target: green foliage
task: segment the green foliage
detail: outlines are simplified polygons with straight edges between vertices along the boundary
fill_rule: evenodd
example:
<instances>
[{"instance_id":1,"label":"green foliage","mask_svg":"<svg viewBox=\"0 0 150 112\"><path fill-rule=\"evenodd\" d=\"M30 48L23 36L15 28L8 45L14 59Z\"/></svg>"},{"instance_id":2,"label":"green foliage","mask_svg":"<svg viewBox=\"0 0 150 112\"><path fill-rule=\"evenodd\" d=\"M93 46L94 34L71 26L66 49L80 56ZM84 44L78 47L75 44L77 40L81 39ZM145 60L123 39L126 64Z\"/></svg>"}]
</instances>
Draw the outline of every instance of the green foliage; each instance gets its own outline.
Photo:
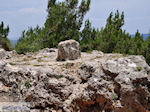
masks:
<instances>
[{"instance_id":1,"label":"green foliage","mask_svg":"<svg viewBox=\"0 0 150 112\"><path fill-rule=\"evenodd\" d=\"M134 43L133 42L134 47L133 48L135 56L136 55L142 55L143 53L143 49L144 41L142 36L139 32L138 29L136 33L135 32Z\"/></svg>"},{"instance_id":2,"label":"green foliage","mask_svg":"<svg viewBox=\"0 0 150 112\"><path fill-rule=\"evenodd\" d=\"M142 69L142 67L137 67L137 71L141 71Z\"/></svg>"},{"instance_id":3,"label":"green foliage","mask_svg":"<svg viewBox=\"0 0 150 112\"><path fill-rule=\"evenodd\" d=\"M94 46L93 42L95 41L96 30L95 29L91 27L91 24L89 20L87 20L86 19L84 28L80 34L81 38L80 42L81 46L81 50L84 52L87 51L91 51L93 48L94 50L94 48L93 44Z\"/></svg>"},{"instance_id":4,"label":"green foliage","mask_svg":"<svg viewBox=\"0 0 150 112\"><path fill-rule=\"evenodd\" d=\"M43 38L45 35L44 30L41 28L38 27L38 25L35 29L31 28L28 29L28 31L24 31L22 32L22 36L21 36L16 45L15 48L16 51L21 54L21 53L25 54L23 53L30 52L34 52L39 50L45 47L43 47L44 45L43 46L44 42L43 44L44 39L43 41L44 38Z\"/></svg>"},{"instance_id":5,"label":"green foliage","mask_svg":"<svg viewBox=\"0 0 150 112\"><path fill-rule=\"evenodd\" d=\"M144 43L143 47L144 45L143 50L143 55L146 59L146 61L149 65L150 63L150 35L144 42Z\"/></svg>"},{"instance_id":6,"label":"green foliage","mask_svg":"<svg viewBox=\"0 0 150 112\"><path fill-rule=\"evenodd\" d=\"M8 63L11 65L17 65L14 63Z\"/></svg>"},{"instance_id":7,"label":"green foliage","mask_svg":"<svg viewBox=\"0 0 150 112\"><path fill-rule=\"evenodd\" d=\"M47 76L46 78L44 78L43 82L46 84L50 83L49 82L49 80Z\"/></svg>"},{"instance_id":8,"label":"green foliage","mask_svg":"<svg viewBox=\"0 0 150 112\"><path fill-rule=\"evenodd\" d=\"M10 51L11 49L11 44L8 38L7 38L9 31L9 27L8 25L5 29L4 27L4 23L2 22L1 21L0 28L0 47L4 48L5 50Z\"/></svg>"},{"instance_id":9,"label":"green foliage","mask_svg":"<svg viewBox=\"0 0 150 112\"><path fill-rule=\"evenodd\" d=\"M3 48L7 51L13 50L12 49L11 44L8 38L0 38L0 44L2 47Z\"/></svg>"},{"instance_id":10,"label":"green foliage","mask_svg":"<svg viewBox=\"0 0 150 112\"><path fill-rule=\"evenodd\" d=\"M43 65L37 64L35 65L34 66L38 67Z\"/></svg>"},{"instance_id":11,"label":"green foliage","mask_svg":"<svg viewBox=\"0 0 150 112\"><path fill-rule=\"evenodd\" d=\"M44 58L47 58L47 56L44 56Z\"/></svg>"},{"instance_id":12,"label":"green foliage","mask_svg":"<svg viewBox=\"0 0 150 112\"><path fill-rule=\"evenodd\" d=\"M85 23L85 25L83 29L80 34L81 38L80 42L81 46L81 50L85 52L85 51L87 52L93 50L100 50L106 53L113 53L111 52L118 53L134 55L143 55L146 59L146 61L149 65L150 63L150 37L148 37L145 41L142 36L137 29L137 32L136 32L134 37L130 37L132 36L128 34L130 33L126 33L126 31L122 29L122 27L124 24L124 14L122 11L121 15L118 10L117 10L115 14L114 14L111 12L107 20L107 22L104 28L101 28L101 30L95 30L95 28L92 28L91 25L90 21L88 19Z\"/></svg>"},{"instance_id":13,"label":"green foliage","mask_svg":"<svg viewBox=\"0 0 150 112\"><path fill-rule=\"evenodd\" d=\"M21 36L16 46L15 45L15 50L19 53L33 52L43 48L49 47L57 47L58 43L65 40L72 39L79 41L79 39L80 29L82 25L83 19L86 13L89 9L90 4L90 0L82 0L80 4L79 5L79 0L66 0L62 2L58 2L55 0L49 0L48 3L47 11L48 13L47 19L43 28L36 27L35 29L31 28L28 29L28 31L23 31Z\"/></svg>"},{"instance_id":14,"label":"green foliage","mask_svg":"<svg viewBox=\"0 0 150 112\"><path fill-rule=\"evenodd\" d=\"M5 23L1 22L0 27L0 37L3 38L7 38L9 31L9 26L6 27L8 28L4 28L4 24Z\"/></svg>"},{"instance_id":15,"label":"green foliage","mask_svg":"<svg viewBox=\"0 0 150 112\"><path fill-rule=\"evenodd\" d=\"M39 58L39 59L36 60L39 62L39 63L43 61L43 60Z\"/></svg>"},{"instance_id":16,"label":"green foliage","mask_svg":"<svg viewBox=\"0 0 150 112\"><path fill-rule=\"evenodd\" d=\"M105 28L101 30L102 34L103 42L105 43L102 48L103 50L103 52L107 52L109 53L113 52L117 49L119 48L116 48L117 44L121 44L119 43L124 39L123 36L124 34L122 30L122 26L124 25L124 13L122 12L121 16L118 10L117 10L114 16L112 12L111 12L107 20L107 22ZM120 47L119 45L118 47Z\"/></svg>"},{"instance_id":17,"label":"green foliage","mask_svg":"<svg viewBox=\"0 0 150 112\"><path fill-rule=\"evenodd\" d=\"M29 88L30 84L29 80L25 81L25 84L24 84L26 88Z\"/></svg>"},{"instance_id":18,"label":"green foliage","mask_svg":"<svg viewBox=\"0 0 150 112\"><path fill-rule=\"evenodd\" d=\"M56 75L56 79L59 79L63 77L60 75Z\"/></svg>"},{"instance_id":19,"label":"green foliage","mask_svg":"<svg viewBox=\"0 0 150 112\"><path fill-rule=\"evenodd\" d=\"M112 93L112 98L115 102L118 98L118 96L114 93Z\"/></svg>"},{"instance_id":20,"label":"green foliage","mask_svg":"<svg viewBox=\"0 0 150 112\"><path fill-rule=\"evenodd\" d=\"M90 52L93 50L100 50L106 53L118 53L136 55L143 55L146 59L147 63L150 64L150 37L145 40L144 40L142 36L139 32L138 29L134 36L136 37L131 37L131 35L124 30L122 28L125 22L124 21L124 12L120 13L119 13L118 9L114 14L112 11L107 19L106 24L106 25L100 29L96 29L92 27L90 20L86 20L82 30L81 29L81 28L83 21L85 15L89 9L91 0L82 0L80 3L79 0L65 0L61 2L60 2L56 0L49 0L48 2L47 11L48 13L47 18L45 22L44 27L40 28L38 26L35 28L30 28L26 31L23 31L21 36L16 46L15 45L15 50L19 53L34 52L39 50L45 48L57 47L58 43L65 40L72 39L79 41L81 46L81 50L84 52ZM6 37L8 35L9 27L4 30L0 30L2 37ZM3 27L3 22L0 26L1 27L0 29L4 29ZM5 44L4 46L10 46Z\"/></svg>"},{"instance_id":21,"label":"green foliage","mask_svg":"<svg viewBox=\"0 0 150 112\"><path fill-rule=\"evenodd\" d=\"M56 2L56 0L49 0L48 7L47 12L48 10L48 16L46 21L45 24L46 33L48 34L46 41L49 43L49 46L46 47L57 47L58 43L65 40L72 39L79 41L79 32L82 25L83 19L87 11L89 10L90 0L82 0L80 4L79 5L79 0L66 0L62 2Z\"/></svg>"}]
</instances>

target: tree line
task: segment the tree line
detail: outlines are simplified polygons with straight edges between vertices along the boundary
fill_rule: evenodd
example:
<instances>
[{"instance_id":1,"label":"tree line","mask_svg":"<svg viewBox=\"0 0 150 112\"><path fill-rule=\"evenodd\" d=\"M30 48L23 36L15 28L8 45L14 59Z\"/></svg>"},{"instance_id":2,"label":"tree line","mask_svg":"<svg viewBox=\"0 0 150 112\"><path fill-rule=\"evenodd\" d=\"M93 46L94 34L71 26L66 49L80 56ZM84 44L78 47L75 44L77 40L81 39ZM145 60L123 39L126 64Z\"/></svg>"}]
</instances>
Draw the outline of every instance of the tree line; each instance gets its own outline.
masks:
<instances>
[{"instance_id":1,"label":"tree line","mask_svg":"<svg viewBox=\"0 0 150 112\"><path fill-rule=\"evenodd\" d=\"M147 39L143 39L143 37L137 29L137 32L136 32L134 37L130 37L132 36L124 30L122 28L125 22L124 19L124 12L119 13L118 9L115 13L111 12L107 19L105 27L100 28L102 29L97 29L93 27L92 26L90 20L86 20L83 27L83 20L87 12L89 11L90 7L91 0L82 0L80 3L79 0L67 0L60 2L56 0L48 0L47 11L48 13L44 26L40 28L38 25L36 28L30 28L26 31L23 31L15 47L15 50L19 53L34 52L44 48L50 48L55 47L57 48L58 43L65 40L72 39L76 40L80 43L81 47L81 51L86 52L94 50L99 50L104 52L105 53L118 53L134 55L143 55L146 59L147 63L150 64L150 35ZM82 25L83 29L81 30Z\"/></svg>"},{"instance_id":2,"label":"tree line","mask_svg":"<svg viewBox=\"0 0 150 112\"><path fill-rule=\"evenodd\" d=\"M0 48L4 48L5 50L9 51L13 48L11 48L11 44L8 38L7 38L9 31L9 27L8 25L5 29L4 24L4 22L1 22L0 25Z\"/></svg>"}]
</instances>

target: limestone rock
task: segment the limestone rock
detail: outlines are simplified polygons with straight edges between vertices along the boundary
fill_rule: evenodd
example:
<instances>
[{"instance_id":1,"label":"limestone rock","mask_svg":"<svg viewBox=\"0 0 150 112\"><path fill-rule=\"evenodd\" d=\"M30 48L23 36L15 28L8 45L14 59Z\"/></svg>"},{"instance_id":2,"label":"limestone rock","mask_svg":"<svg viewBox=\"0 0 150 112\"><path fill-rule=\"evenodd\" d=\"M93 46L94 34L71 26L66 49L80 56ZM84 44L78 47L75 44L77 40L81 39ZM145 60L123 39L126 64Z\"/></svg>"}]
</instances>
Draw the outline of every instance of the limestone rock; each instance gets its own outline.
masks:
<instances>
[{"instance_id":1,"label":"limestone rock","mask_svg":"<svg viewBox=\"0 0 150 112\"><path fill-rule=\"evenodd\" d=\"M0 59L5 59L10 58L18 54L16 52L15 50L11 51L6 51L2 48L0 48Z\"/></svg>"},{"instance_id":2,"label":"limestone rock","mask_svg":"<svg viewBox=\"0 0 150 112\"><path fill-rule=\"evenodd\" d=\"M41 50L37 53L47 53L56 52L56 49L50 48L52 49L48 48L45 48Z\"/></svg>"},{"instance_id":3,"label":"limestone rock","mask_svg":"<svg viewBox=\"0 0 150 112\"><path fill-rule=\"evenodd\" d=\"M80 51L80 46L78 42L74 40L65 40L67 41L60 42L58 46L58 54L57 59L58 61L69 60L74 60L79 58L81 54Z\"/></svg>"},{"instance_id":4,"label":"limestone rock","mask_svg":"<svg viewBox=\"0 0 150 112\"><path fill-rule=\"evenodd\" d=\"M119 54L106 54L98 51L94 51L91 53L81 53L81 58L77 60L69 60L61 62L56 61L57 54L55 49L45 49L35 53L31 53L24 55L18 55L14 53L10 58L5 58L2 60L0 60L0 102L27 102L31 105L29 107L31 112L91 112L150 112L150 77L149 79L150 68L147 64L142 56L126 56Z\"/></svg>"},{"instance_id":5,"label":"limestone rock","mask_svg":"<svg viewBox=\"0 0 150 112\"><path fill-rule=\"evenodd\" d=\"M4 58L7 54L5 50L1 48L0 49L0 59Z\"/></svg>"}]
</instances>

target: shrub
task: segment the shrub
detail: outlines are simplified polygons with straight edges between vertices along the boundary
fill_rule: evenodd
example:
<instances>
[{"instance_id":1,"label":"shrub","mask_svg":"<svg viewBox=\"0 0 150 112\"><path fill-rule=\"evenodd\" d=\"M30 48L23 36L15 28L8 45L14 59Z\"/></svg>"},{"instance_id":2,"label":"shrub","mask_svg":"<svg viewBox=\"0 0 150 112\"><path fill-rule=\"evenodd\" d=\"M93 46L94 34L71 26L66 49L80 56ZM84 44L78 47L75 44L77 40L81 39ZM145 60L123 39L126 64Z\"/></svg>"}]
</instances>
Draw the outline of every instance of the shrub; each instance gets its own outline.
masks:
<instances>
[{"instance_id":1,"label":"shrub","mask_svg":"<svg viewBox=\"0 0 150 112\"><path fill-rule=\"evenodd\" d=\"M137 71L141 71L142 69L142 67L137 67Z\"/></svg>"},{"instance_id":2,"label":"shrub","mask_svg":"<svg viewBox=\"0 0 150 112\"><path fill-rule=\"evenodd\" d=\"M26 82L25 80L25 84L24 84L26 88L29 88L30 84L28 79Z\"/></svg>"}]
</instances>

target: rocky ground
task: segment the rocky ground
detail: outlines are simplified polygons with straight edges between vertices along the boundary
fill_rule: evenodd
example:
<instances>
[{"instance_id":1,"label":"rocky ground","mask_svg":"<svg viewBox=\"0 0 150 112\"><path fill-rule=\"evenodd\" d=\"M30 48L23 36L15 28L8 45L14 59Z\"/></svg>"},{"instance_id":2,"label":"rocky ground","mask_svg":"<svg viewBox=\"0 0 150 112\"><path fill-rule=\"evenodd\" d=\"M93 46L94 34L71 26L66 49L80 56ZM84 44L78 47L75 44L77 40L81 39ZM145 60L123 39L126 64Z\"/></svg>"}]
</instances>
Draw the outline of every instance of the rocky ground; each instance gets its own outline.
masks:
<instances>
[{"instance_id":1,"label":"rocky ground","mask_svg":"<svg viewBox=\"0 0 150 112\"><path fill-rule=\"evenodd\" d=\"M27 102L31 105L29 107L31 112L150 112L150 67L147 65L143 56L136 56L116 54L105 54L99 51L94 51L90 53L81 53L81 58L76 60L60 61L56 61L57 55L57 49L49 49L47 48L35 53L29 53L25 55L18 55L15 51L7 52L3 50L0 50L0 102Z\"/></svg>"}]
</instances>

